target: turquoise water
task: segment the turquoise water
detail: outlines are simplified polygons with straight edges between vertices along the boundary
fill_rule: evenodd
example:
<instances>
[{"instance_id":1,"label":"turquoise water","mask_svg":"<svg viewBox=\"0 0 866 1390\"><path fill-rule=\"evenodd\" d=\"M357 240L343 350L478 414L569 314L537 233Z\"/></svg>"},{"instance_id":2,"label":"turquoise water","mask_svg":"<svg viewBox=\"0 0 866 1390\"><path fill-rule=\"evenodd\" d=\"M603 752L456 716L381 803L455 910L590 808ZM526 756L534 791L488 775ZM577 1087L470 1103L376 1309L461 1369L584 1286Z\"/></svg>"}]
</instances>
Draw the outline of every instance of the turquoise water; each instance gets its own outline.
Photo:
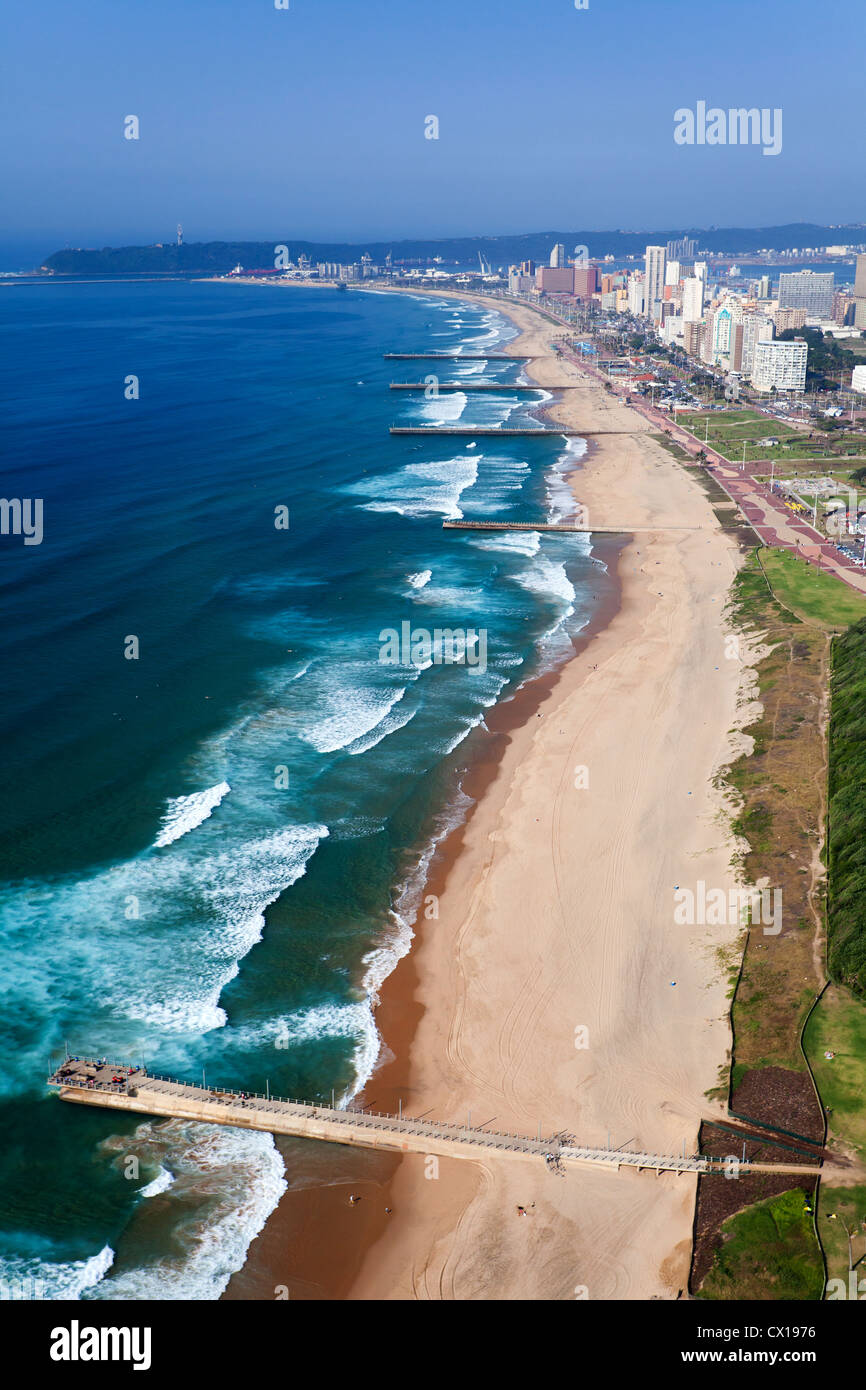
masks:
<instances>
[{"instance_id":1,"label":"turquoise water","mask_svg":"<svg viewBox=\"0 0 866 1390\"><path fill-rule=\"evenodd\" d=\"M422 297L215 284L50 284L3 288L4 496L44 499L42 544L0 536L4 796L0 800L0 978L3 982L1 1100L7 1145L0 1163L0 1238L6 1291L50 1297L217 1297L289 1180L271 1137L209 1127L127 1121L60 1105L43 1087L50 1056L64 1047L142 1061L157 1071L304 1098L352 1097L374 1070L379 1044L370 1000L402 953L433 846L467 811L461 780L490 705L567 654L592 605L600 571L585 538L519 532L479 535L442 531L443 518L535 519L569 514L567 477L583 447L578 441L389 437L388 423L516 423L544 398L480 393L425 397L387 391L389 380L436 370L434 363L384 363L383 351L499 349L515 332L496 312ZM487 662L383 665L381 633L409 621L413 630L472 629L483 634ZM447 367L448 378L520 380L518 364L470 362ZM124 399L127 377L138 377L139 399ZM288 508L288 529L275 526L277 508Z\"/></svg>"}]
</instances>

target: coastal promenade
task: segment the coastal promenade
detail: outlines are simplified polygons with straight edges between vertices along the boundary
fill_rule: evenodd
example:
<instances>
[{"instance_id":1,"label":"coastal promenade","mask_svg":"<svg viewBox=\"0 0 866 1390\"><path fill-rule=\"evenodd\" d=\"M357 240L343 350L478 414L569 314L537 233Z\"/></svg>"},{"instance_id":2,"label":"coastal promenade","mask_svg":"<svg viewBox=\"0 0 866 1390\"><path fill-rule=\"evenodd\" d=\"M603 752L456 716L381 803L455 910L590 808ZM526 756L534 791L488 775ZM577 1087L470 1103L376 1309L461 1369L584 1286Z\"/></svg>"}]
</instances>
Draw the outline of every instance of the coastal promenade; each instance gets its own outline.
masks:
<instances>
[{"instance_id":1,"label":"coastal promenade","mask_svg":"<svg viewBox=\"0 0 866 1390\"><path fill-rule=\"evenodd\" d=\"M649 1153L624 1149L594 1148L580 1145L566 1132L534 1137L457 1124L364 1111L345 1110L262 1095L199 1086L150 1075L142 1068L113 1064L103 1059L67 1058L47 1080L64 1101L114 1110L216 1124L394 1152L475 1159L496 1157L538 1158L558 1173L573 1165L600 1166L617 1172L624 1168L677 1173L726 1174L731 1162L699 1155ZM821 1168L800 1164L766 1164L738 1162L738 1172L819 1173Z\"/></svg>"},{"instance_id":2,"label":"coastal promenade","mask_svg":"<svg viewBox=\"0 0 866 1390\"><path fill-rule=\"evenodd\" d=\"M657 430L665 433L689 454L689 465L704 468L735 504L761 545L786 549L799 556L817 569L833 576L859 592L866 593L866 569L840 552L817 528L785 506L784 500L767 484L754 476L754 470L762 465L760 460L750 462L751 472L739 467L672 418L637 396L629 396L629 406ZM576 353L563 348L562 356L585 375L610 388L620 400L628 394L629 388L618 381L612 382L599 370Z\"/></svg>"}]
</instances>

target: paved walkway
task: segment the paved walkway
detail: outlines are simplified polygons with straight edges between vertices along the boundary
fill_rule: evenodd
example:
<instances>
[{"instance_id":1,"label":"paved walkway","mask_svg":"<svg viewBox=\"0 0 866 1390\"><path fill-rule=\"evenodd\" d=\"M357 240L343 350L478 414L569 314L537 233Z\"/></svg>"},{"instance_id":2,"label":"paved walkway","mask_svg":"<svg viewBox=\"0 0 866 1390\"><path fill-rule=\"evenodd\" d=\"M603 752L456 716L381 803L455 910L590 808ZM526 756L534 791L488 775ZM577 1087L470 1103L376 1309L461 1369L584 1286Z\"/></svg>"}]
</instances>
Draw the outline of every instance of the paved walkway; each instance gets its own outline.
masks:
<instances>
[{"instance_id":1,"label":"paved walkway","mask_svg":"<svg viewBox=\"0 0 866 1390\"><path fill-rule=\"evenodd\" d=\"M542 1159L552 1171L563 1173L568 1165L594 1165L613 1169L632 1168L677 1173L724 1173L724 1161L697 1155L667 1155L580 1146L569 1133L533 1137L418 1118L337 1109L259 1095L193 1086L170 1078L152 1077L139 1068L117 1067L107 1063L71 1058L48 1079L64 1101L106 1108L230 1126L392 1151L481 1159L496 1156ZM821 1168L804 1164L753 1164L739 1163L739 1170L817 1175Z\"/></svg>"}]
</instances>

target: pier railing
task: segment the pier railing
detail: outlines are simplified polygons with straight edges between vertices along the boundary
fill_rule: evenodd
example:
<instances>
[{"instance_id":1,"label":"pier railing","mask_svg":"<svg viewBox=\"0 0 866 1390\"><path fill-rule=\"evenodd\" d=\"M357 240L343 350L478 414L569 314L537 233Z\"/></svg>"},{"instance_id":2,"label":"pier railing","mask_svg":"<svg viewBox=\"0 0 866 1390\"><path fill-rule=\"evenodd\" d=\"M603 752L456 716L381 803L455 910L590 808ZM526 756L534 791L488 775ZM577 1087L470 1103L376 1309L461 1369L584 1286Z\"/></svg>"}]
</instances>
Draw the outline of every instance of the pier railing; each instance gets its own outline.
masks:
<instances>
[{"instance_id":1,"label":"pier railing","mask_svg":"<svg viewBox=\"0 0 866 1390\"><path fill-rule=\"evenodd\" d=\"M625 1149L596 1148L579 1144L572 1135L562 1131L544 1136L540 1124L536 1137L481 1126L429 1119L381 1112L279 1098L269 1094L194 1085L167 1077L153 1076L141 1067L113 1066L102 1059L73 1058L54 1070L47 1081L64 1100L121 1110L219 1124L392 1151L480 1158L483 1154L542 1159L553 1171L562 1172L571 1164L590 1164L618 1171L624 1167L676 1173L722 1173L730 1162L699 1154L663 1154ZM821 1169L803 1164L753 1164L743 1160L740 1171L817 1172ZM111 1081L112 1076L122 1077L119 1083Z\"/></svg>"}]
</instances>

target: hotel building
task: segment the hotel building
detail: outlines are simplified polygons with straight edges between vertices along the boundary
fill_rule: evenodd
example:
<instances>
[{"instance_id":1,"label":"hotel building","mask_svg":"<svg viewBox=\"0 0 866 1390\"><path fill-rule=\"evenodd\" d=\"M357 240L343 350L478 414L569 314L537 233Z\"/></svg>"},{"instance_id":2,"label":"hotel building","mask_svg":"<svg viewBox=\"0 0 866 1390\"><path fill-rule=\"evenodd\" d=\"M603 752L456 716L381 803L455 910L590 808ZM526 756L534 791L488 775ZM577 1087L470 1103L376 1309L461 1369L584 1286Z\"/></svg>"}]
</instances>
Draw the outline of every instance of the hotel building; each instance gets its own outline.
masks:
<instances>
[{"instance_id":1,"label":"hotel building","mask_svg":"<svg viewBox=\"0 0 866 1390\"><path fill-rule=\"evenodd\" d=\"M829 318L831 312L835 285L835 276L833 272L815 272L807 270L780 274L778 301L780 308L805 308L808 317L823 319Z\"/></svg>"},{"instance_id":2,"label":"hotel building","mask_svg":"<svg viewBox=\"0 0 866 1390\"><path fill-rule=\"evenodd\" d=\"M755 345L751 382L756 391L767 392L772 390L802 392L805 388L808 348L805 340L797 339L793 341L758 341Z\"/></svg>"}]
</instances>

